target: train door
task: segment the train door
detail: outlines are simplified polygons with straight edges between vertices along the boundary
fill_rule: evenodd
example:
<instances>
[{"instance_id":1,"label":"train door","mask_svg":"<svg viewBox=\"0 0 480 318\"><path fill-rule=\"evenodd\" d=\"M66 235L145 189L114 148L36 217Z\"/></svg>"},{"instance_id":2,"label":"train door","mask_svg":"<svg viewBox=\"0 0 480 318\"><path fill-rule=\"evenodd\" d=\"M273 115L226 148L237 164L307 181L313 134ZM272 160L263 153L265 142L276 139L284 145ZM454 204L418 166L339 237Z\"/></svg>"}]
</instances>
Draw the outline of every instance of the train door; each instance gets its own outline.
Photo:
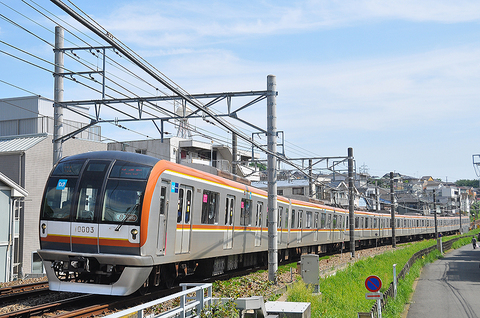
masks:
<instances>
[{"instance_id":1,"label":"train door","mask_svg":"<svg viewBox=\"0 0 480 318\"><path fill-rule=\"evenodd\" d=\"M169 187L169 183L163 180L162 180L161 184L160 193L160 201L159 212L157 244L156 253L158 255L165 255L166 242L167 224L168 201L167 194L168 194L167 190Z\"/></svg>"},{"instance_id":2,"label":"train door","mask_svg":"<svg viewBox=\"0 0 480 318\"><path fill-rule=\"evenodd\" d=\"M335 214L335 211L332 217L332 241L335 241L339 239L339 232L337 229L337 228L339 224L339 216Z\"/></svg>"},{"instance_id":3,"label":"train door","mask_svg":"<svg viewBox=\"0 0 480 318\"><path fill-rule=\"evenodd\" d=\"M283 230L283 222L282 224L283 218L283 206L278 206L277 213L277 243L278 245L282 244L282 239L283 233L282 228Z\"/></svg>"},{"instance_id":4,"label":"train door","mask_svg":"<svg viewBox=\"0 0 480 318\"><path fill-rule=\"evenodd\" d=\"M223 248L226 249L231 249L233 248L233 244L234 222L234 217L235 197L230 195L227 195L225 205L225 223L226 229L224 233L224 241Z\"/></svg>"},{"instance_id":5,"label":"train door","mask_svg":"<svg viewBox=\"0 0 480 318\"><path fill-rule=\"evenodd\" d=\"M298 227L297 236L297 243L301 243L302 242L303 226L303 210L299 210L298 212L297 223L297 229Z\"/></svg>"},{"instance_id":6,"label":"train door","mask_svg":"<svg viewBox=\"0 0 480 318\"><path fill-rule=\"evenodd\" d=\"M193 188L185 185L180 185L178 195L177 218L175 249L176 254L184 253L188 253L190 248L191 226L191 216L192 206L193 192Z\"/></svg>"},{"instance_id":7,"label":"train door","mask_svg":"<svg viewBox=\"0 0 480 318\"><path fill-rule=\"evenodd\" d=\"M294 243L296 240L296 211L295 209L291 209L290 228L289 236L288 241L290 243Z\"/></svg>"},{"instance_id":8,"label":"train door","mask_svg":"<svg viewBox=\"0 0 480 318\"><path fill-rule=\"evenodd\" d=\"M99 253L99 226L98 219L99 209L95 207L100 206L100 192L108 169L110 165L110 161L98 160L90 160L85 169L81 178L78 193L79 193L74 211L75 211L73 221L71 224L71 234L72 252Z\"/></svg>"},{"instance_id":9,"label":"train door","mask_svg":"<svg viewBox=\"0 0 480 318\"><path fill-rule=\"evenodd\" d=\"M262 218L263 202L257 202L256 208L255 221L255 246L261 246L262 226Z\"/></svg>"},{"instance_id":10,"label":"train door","mask_svg":"<svg viewBox=\"0 0 480 318\"><path fill-rule=\"evenodd\" d=\"M326 223L327 229L327 241L330 241L332 238L331 233L332 229L332 215L331 213L327 213L327 225Z\"/></svg>"},{"instance_id":11,"label":"train door","mask_svg":"<svg viewBox=\"0 0 480 318\"><path fill-rule=\"evenodd\" d=\"M290 235L290 231L291 227L290 220L291 216L290 214L291 208L291 204L290 204L286 207L285 212L284 227L285 231L286 231L282 237L283 241L283 243L287 245L287 247L290 243L289 239Z\"/></svg>"}]
</instances>

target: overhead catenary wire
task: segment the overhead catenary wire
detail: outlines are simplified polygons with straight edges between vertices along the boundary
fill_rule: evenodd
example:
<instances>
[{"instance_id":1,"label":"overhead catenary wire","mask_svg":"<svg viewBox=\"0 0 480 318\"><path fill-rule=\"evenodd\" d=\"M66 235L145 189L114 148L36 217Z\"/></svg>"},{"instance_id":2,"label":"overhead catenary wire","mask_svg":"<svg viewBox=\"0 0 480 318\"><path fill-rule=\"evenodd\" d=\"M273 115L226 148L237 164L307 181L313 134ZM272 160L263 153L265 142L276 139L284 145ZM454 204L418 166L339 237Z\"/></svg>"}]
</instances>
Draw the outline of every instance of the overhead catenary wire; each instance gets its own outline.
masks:
<instances>
[{"instance_id":1,"label":"overhead catenary wire","mask_svg":"<svg viewBox=\"0 0 480 318\"><path fill-rule=\"evenodd\" d=\"M54 47L54 45L46 40L35 34L26 28L17 23L3 15L0 15L3 19L17 27L36 37L46 43L52 47ZM54 32L44 26L14 9L2 2L1 3L15 12L45 29L52 33ZM84 66L93 71L94 69L94 65L89 66L85 64L85 62L80 61L78 56L73 57L70 53L66 53L66 55L77 61ZM121 88L128 91L133 94L134 93L130 91L123 86L111 79L106 76L108 80ZM120 94L120 92L107 85L106 87ZM150 107L148 108L154 109L161 112L165 114L166 113L156 108ZM76 36L73 32L68 32L76 37L81 40L80 38ZM67 41L71 44L75 45L72 41ZM85 43L90 46L86 41L82 40ZM123 94L124 97L129 95ZM55 22L51 18L50 21ZM39 12L38 10L35 11ZM139 97L138 95L135 96Z\"/></svg>"},{"instance_id":2,"label":"overhead catenary wire","mask_svg":"<svg viewBox=\"0 0 480 318\"><path fill-rule=\"evenodd\" d=\"M16 25L19 27L28 32L32 34L32 32L31 32L25 28L20 26L21 25ZM43 39L42 39L45 43L49 43L49 45L53 45L47 41ZM121 87L125 89L122 85ZM134 106L130 106L133 108L134 108ZM137 76L137 78L141 78L139 77ZM158 110L157 108L154 109ZM132 71L131 74L133 74ZM117 85L119 84L117 83L116 83ZM69 32L72 33L74 32ZM41 39L40 36L39 38ZM115 83L114 80L113 82ZM158 88L157 89L158 91Z\"/></svg>"},{"instance_id":3,"label":"overhead catenary wire","mask_svg":"<svg viewBox=\"0 0 480 318\"><path fill-rule=\"evenodd\" d=\"M148 65L150 66L160 73L165 79L171 83L178 89L182 92L187 92L177 84L167 77L163 73L158 71L155 67L151 66L151 64L147 62L137 54L131 50L128 46L124 46L131 52L133 52L134 55L138 57ZM218 121L223 128L221 127L217 127L220 129L225 130L229 127L233 127L236 131L240 129L236 126L226 122L222 119L220 118L215 119ZM80 83L85 86L89 86L78 80L74 80ZM248 141L252 138L244 136L247 137L243 139L246 141ZM135 106L131 106L129 105L132 109L136 109ZM124 45L123 43L119 41L122 45ZM122 113L126 116L128 114ZM209 113L213 113L210 110Z\"/></svg>"}]
</instances>

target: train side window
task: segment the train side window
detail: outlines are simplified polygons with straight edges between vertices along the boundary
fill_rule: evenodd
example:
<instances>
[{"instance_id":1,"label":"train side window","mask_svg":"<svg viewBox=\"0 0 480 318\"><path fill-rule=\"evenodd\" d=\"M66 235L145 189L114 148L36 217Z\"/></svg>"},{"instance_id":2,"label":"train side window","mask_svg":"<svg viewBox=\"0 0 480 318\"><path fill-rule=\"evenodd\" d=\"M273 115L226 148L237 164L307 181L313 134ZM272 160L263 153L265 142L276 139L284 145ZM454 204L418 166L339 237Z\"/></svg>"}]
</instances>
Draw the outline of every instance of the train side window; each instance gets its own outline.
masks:
<instances>
[{"instance_id":1,"label":"train side window","mask_svg":"<svg viewBox=\"0 0 480 318\"><path fill-rule=\"evenodd\" d=\"M298 212L298 216L297 220L298 220L297 228L302 229L303 223L302 225L303 217L303 210L299 210Z\"/></svg>"},{"instance_id":2,"label":"train side window","mask_svg":"<svg viewBox=\"0 0 480 318\"><path fill-rule=\"evenodd\" d=\"M295 228L295 226L296 216L295 218L296 213L295 209L292 209L292 213L291 224L291 228Z\"/></svg>"},{"instance_id":3,"label":"train side window","mask_svg":"<svg viewBox=\"0 0 480 318\"><path fill-rule=\"evenodd\" d=\"M312 212L308 211L306 213L306 223L305 227L307 228L311 228L312 226Z\"/></svg>"},{"instance_id":4,"label":"train side window","mask_svg":"<svg viewBox=\"0 0 480 318\"><path fill-rule=\"evenodd\" d=\"M188 188L186 190L187 194L186 195L186 202L185 219L185 224L189 223L190 221L191 206L192 198L192 189Z\"/></svg>"},{"instance_id":5,"label":"train side window","mask_svg":"<svg viewBox=\"0 0 480 318\"><path fill-rule=\"evenodd\" d=\"M282 222L283 210L283 206L279 206L278 208L277 215L278 215L277 220L277 228L282 228Z\"/></svg>"},{"instance_id":6,"label":"train side window","mask_svg":"<svg viewBox=\"0 0 480 318\"><path fill-rule=\"evenodd\" d=\"M337 215L334 215L333 218L333 222L332 227L333 229L337 228Z\"/></svg>"},{"instance_id":7,"label":"train side window","mask_svg":"<svg viewBox=\"0 0 480 318\"><path fill-rule=\"evenodd\" d=\"M359 217L355 217L355 228L359 228Z\"/></svg>"},{"instance_id":8,"label":"train side window","mask_svg":"<svg viewBox=\"0 0 480 318\"><path fill-rule=\"evenodd\" d=\"M314 223L314 228L317 229L319 228L319 213L317 212L315 212Z\"/></svg>"},{"instance_id":9,"label":"train side window","mask_svg":"<svg viewBox=\"0 0 480 318\"><path fill-rule=\"evenodd\" d=\"M202 204L202 208L201 223L204 224L218 224L219 197L219 193L214 192L205 190L203 192Z\"/></svg>"},{"instance_id":10,"label":"train side window","mask_svg":"<svg viewBox=\"0 0 480 318\"><path fill-rule=\"evenodd\" d=\"M179 190L178 200L177 213L177 223L181 223L182 219L183 208L184 196L184 190L185 189L181 188Z\"/></svg>"},{"instance_id":11,"label":"train side window","mask_svg":"<svg viewBox=\"0 0 480 318\"><path fill-rule=\"evenodd\" d=\"M330 214L328 214L327 223L327 228L331 229L332 221L332 215Z\"/></svg>"},{"instance_id":12,"label":"train side window","mask_svg":"<svg viewBox=\"0 0 480 318\"><path fill-rule=\"evenodd\" d=\"M247 199L243 198L241 201L241 206L240 221L240 225L247 226L251 225L251 210L252 200Z\"/></svg>"},{"instance_id":13,"label":"train side window","mask_svg":"<svg viewBox=\"0 0 480 318\"><path fill-rule=\"evenodd\" d=\"M376 218L374 218L374 221L373 228L377 228L378 226L378 219Z\"/></svg>"},{"instance_id":14,"label":"train side window","mask_svg":"<svg viewBox=\"0 0 480 318\"><path fill-rule=\"evenodd\" d=\"M258 227L262 227L262 218L263 202L257 202L256 211L255 222L255 226Z\"/></svg>"},{"instance_id":15,"label":"train side window","mask_svg":"<svg viewBox=\"0 0 480 318\"><path fill-rule=\"evenodd\" d=\"M167 187L162 185L161 187L160 200L160 214L163 215L165 214L166 198L166 191Z\"/></svg>"},{"instance_id":16,"label":"train side window","mask_svg":"<svg viewBox=\"0 0 480 318\"><path fill-rule=\"evenodd\" d=\"M326 224L326 213L324 212L322 213L321 214L321 218L320 225L322 229L325 228Z\"/></svg>"},{"instance_id":17,"label":"train side window","mask_svg":"<svg viewBox=\"0 0 480 318\"><path fill-rule=\"evenodd\" d=\"M287 206L285 213L285 228L288 229L289 213L289 209Z\"/></svg>"},{"instance_id":18,"label":"train side window","mask_svg":"<svg viewBox=\"0 0 480 318\"><path fill-rule=\"evenodd\" d=\"M225 210L225 225L233 225L234 211L235 201L235 197L233 196L228 195L226 199Z\"/></svg>"}]
</instances>

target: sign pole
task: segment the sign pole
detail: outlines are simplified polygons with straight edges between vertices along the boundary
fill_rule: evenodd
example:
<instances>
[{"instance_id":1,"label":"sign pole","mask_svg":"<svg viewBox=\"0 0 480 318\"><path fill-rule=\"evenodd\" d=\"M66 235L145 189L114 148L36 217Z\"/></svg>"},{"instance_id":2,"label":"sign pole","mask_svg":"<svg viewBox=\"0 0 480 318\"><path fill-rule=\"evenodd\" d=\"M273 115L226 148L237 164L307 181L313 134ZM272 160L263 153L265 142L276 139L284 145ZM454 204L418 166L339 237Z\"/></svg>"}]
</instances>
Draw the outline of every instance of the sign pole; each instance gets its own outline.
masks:
<instances>
[{"instance_id":1,"label":"sign pole","mask_svg":"<svg viewBox=\"0 0 480 318\"><path fill-rule=\"evenodd\" d=\"M377 306L378 318L382 318L381 302L381 299L377 299Z\"/></svg>"}]
</instances>

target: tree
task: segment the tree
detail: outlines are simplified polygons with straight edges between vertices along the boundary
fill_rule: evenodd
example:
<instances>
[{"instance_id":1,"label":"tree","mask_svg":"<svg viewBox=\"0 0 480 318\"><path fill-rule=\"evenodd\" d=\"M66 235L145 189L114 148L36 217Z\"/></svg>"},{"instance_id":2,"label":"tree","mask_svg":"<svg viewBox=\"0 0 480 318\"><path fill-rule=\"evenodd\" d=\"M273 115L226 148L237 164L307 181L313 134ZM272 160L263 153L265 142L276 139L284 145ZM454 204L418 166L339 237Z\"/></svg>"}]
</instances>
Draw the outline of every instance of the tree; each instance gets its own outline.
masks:
<instances>
[{"instance_id":1,"label":"tree","mask_svg":"<svg viewBox=\"0 0 480 318\"><path fill-rule=\"evenodd\" d=\"M476 220L478 220L480 211L480 202L475 202L471 205L470 209L471 219Z\"/></svg>"},{"instance_id":2,"label":"tree","mask_svg":"<svg viewBox=\"0 0 480 318\"><path fill-rule=\"evenodd\" d=\"M473 180L462 179L458 180L454 183L458 186L462 186L473 187L478 188L479 186L479 180Z\"/></svg>"}]
</instances>

